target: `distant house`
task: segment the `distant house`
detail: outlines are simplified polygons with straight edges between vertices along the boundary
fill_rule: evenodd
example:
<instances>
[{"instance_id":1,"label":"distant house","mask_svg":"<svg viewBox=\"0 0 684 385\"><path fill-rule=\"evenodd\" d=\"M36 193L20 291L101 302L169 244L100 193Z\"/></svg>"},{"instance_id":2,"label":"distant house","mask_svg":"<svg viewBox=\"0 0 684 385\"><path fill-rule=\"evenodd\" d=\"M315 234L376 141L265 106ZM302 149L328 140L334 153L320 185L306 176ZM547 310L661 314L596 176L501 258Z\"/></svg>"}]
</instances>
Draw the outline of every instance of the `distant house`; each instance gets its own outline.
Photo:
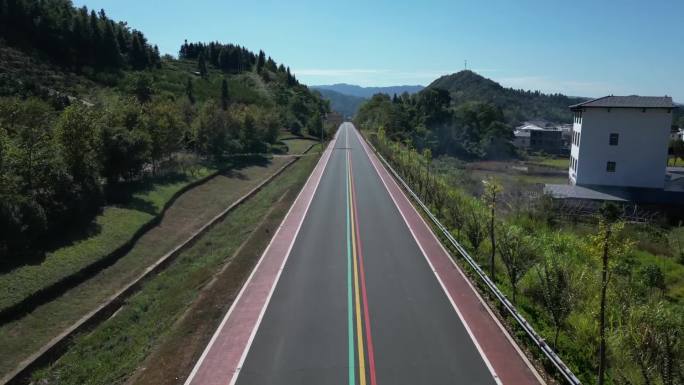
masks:
<instances>
[{"instance_id":1,"label":"distant house","mask_svg":"<svg viewBox=\"0 0 684 385\"><path fill-rule=\"evenodd\" d=\"M676 127L673 127L670 134L670 138L671 140L675 140L684 141L684 129L680 128Z\"/></svg>"},{"instance_id":2,"label":"distant house","mask_svg":"<svg viewBox=\"0 0 684 385\"><path fill-rule=\"evenodd\" d=\"M570 106L574 116L573 132L569 173L570 182L574 185L633 187L663 189L666 181L666 170L672 113L675 106L670 97L614 96L607 96Z\"/></svg>"},{"instance_id":3,"label":"distant house","mask_svg":"<svg viewBox=\"0 0 684 385\"><path fill-rule=\"evenodd\" d=\"M544 152L550 154L560 154L564 151L563 140L563 133L560 127L547 122L526 122L515 129L513 143L516 147L528 150L532 152Z\"/></svg>"}]
</instances>

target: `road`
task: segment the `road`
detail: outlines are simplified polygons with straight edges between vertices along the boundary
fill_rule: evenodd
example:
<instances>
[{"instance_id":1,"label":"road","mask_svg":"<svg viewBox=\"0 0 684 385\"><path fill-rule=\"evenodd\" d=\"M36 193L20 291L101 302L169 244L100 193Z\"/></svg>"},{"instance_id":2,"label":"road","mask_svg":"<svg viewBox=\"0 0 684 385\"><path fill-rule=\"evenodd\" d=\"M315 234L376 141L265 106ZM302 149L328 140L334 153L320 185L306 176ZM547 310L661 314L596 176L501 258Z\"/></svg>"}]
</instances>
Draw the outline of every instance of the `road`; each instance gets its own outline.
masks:
<instances>
[{"instance_id":1,"label":"road","mask_svg":"<svg viewBox=\"0 0 684 385\"><path fill-rule=\"evenodd\" d=\"M287 216L302 216L296 227L288 225L274 237L276 243L291 239L289 246L268 250L247 284L188 379L187 384L235 383L239 385L280 384L323 384L374 385L539 383L538 377L458 269L451 262L443 249L362 141L352 125L345 122L319 164L317 178L310 179L303 191L311 197ZM269 269L270 257L276 258Z\"/></svg>"}]
</instances>

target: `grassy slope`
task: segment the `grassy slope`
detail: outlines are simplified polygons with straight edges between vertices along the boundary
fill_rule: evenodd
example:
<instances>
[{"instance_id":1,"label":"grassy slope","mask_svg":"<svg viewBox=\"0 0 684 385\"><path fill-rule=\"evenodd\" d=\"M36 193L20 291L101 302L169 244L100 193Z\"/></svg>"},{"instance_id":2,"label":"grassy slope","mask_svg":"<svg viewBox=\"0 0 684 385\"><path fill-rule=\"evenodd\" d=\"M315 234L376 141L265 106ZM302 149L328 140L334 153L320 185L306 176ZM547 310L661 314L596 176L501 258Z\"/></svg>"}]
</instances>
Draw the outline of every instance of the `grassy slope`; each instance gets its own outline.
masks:
<instances>
[{"instance_id":1,"label":"grassy slope","mask_svg":"<svg viewBox=\"0 0 684 385\"><path fill-rule=\"evenodd\" d=\"M162 273L145 284L141 292L132 297L122 310L91 333L77 338L69 352L51 367L40 372L36 377L49 383L72 384L122 384L143 361L156 345L169 340L175 329L175 321L179 319L223 264L232 262L231 258L239 245L249 237L272 207L286 192L294 199L292 192L298 191L315 164L317 156L303 158L246 203L230 214L219 224L202 237L197 243L183 253ZM242 266L242 276L231 278L239 283L250 270ZM223 306L227 306L226 293L220 293ZM215 323L222 312L214 311L214 318L210 321ZM264 236L260 246L264 248L270 236ZM282 218L287 210L283 206L278 213ZM245 262L250 266L257 261L253 259ZM234 290L239 290L239 285L233 284Z\"/></svg>"},{"instance_id":2,"label":"grassy slope","mask_svg":"<svg viewBox=\"0 0 684 385\"><path fill-rule=\"evenodd\" d=\"M95 220L96 233L88 238L77 240L68 245L47 253L44 260L39 264L22 266L0 276L0 309L16 304L38 290L56 282L65 277L73 274L89 264L102 258L129 240L138 229L162 211L164 205L175 193L188 184L208 175L216 170L202 167L197 173L182 173L173 178L160 178L141 185L139 190L133 194L130 203L119 206L107 206Z\"/></svg>"},{"instance_id":3,"label":"grassy slope","mask_svg":"<svg viewBox=\"0 0 684 385\"><path fill-rule=\"evenodd\" d=\"M70 290L56 300L40 306L29 315L19 320L0 326L0 373L6 373L41 346L103 301L140 273L151 263L156 260L239 197L243 195L286 162L287 158L274 158L268 166L252 166L233 170L210 180L210 181L183 194L167 212L161 224L148 232L137 242L133 249L114 264L89 280Z\"/></svg>"},{"instance_id":4,"label":"grassy slope","mask_svg":"<svg viewBox=\"0 0 684 385\"><path fill-rule=\"evenodd\" d=\"M288 150L288 154L300 154L307 150L311 145L318 143L317 141L306 138L300 139L289 139L281 141L286 144Z\"/></svg>"},{"instance_id":5,"label":"grassy slope","mask_svg":"<svg viewBox=\"0 0 684 385\"><path fill-rule=\"evenodd\" d=\"M108 254L129 240L136 231L161 211L164 205L177 190L217 170L213 168L202 167L191 172L181 172L171 181L167 178L153 179L138 186L139 190L133 194L129 203L116 206L106 206L91 226L96 230L89 238L72 240L65 246L47 252L45 257L40 263L20 267L0 276L0 310L14 305L37 291L66 277ZM184 95L187 80L192 79L195 98L199 102L211 98L220 98L221 80L227 78L232 102L270 106L274 103L270 91L259 76L251 72L235 75L224 75L221 71L211 68L206 78L199 78L192 73L196 70L196 61L169 60L164 62L161 69L146 71L153 79L155 93L160 96ZM58 70L14 49L0 45L0 67L22 80L33 79L48 87L61 90L65 93L82 97L94 102L105 101L107 97L120 93L125 94L133 73L127 73L116 88L106 88L83 77Z\"/></svg>"}]
</instances>

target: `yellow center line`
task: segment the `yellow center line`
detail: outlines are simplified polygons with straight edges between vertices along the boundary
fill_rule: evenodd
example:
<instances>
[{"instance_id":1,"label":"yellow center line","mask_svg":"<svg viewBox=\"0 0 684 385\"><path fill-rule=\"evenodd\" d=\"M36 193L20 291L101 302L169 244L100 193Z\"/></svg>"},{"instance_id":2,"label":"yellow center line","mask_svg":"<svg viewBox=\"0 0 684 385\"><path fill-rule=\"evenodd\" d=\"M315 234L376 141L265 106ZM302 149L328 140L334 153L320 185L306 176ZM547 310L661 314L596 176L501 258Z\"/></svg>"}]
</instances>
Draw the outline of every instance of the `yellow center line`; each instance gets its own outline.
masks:
<instances>
[{"instance_id":1,"label":"yellow center line","mask_svg":"<svg viewBox=\"0 0 684 385\"><path fill-rule=\"evenodd\" d=\"M355 213L350 204L351 221L352 249L353 259L354 281L355 301L357 333L357 342L359 362L359 377L360 385L366 385L366 376L363 339L363 330L362 325L358 275L357 260L357 252L354 219ZM352 187L352 177L351 170L348 174L348 188L351 197L353 193ZM351 158L348 152L349 161L351 164Z\"/></svg>"}]
</instances>

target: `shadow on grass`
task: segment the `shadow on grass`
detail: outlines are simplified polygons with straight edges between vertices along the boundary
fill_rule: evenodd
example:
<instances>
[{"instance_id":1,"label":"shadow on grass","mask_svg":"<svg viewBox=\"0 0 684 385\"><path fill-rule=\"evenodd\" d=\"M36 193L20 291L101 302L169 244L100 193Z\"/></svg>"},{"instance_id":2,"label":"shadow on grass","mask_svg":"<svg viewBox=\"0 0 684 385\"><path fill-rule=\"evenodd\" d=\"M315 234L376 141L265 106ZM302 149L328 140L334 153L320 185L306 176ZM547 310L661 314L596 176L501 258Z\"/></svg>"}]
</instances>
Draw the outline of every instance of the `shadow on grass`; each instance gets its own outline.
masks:
<instances>
[{"instance_id":1,"label":"shadow on grass","mask_svg":"<svg viewBox=\"0 0 684 385\"><path fill-rule=\"evenodd\" d=\"M139 180L119 183L105 188L105 194L107 201L107 205L115 205L147 213L154 216L158 215L161 210L152 201L141 197L161 186L183 183L187 184L199 178L192 178L187 172L172 171L165 174L143 178ZM0 260L0 274L5 274L20 267L30 265L38 265L43 263L48 253L98 235L102 232L102 226L96 222L96 215L67 227L60 232L55 232L48 238L36 243L33 248L21 251L19 256ZM253 156L237 157L215 162L205 162L200 165L212 169L221 170L219 174L230 178L243 180L248 179L246 175L240 171L250 166L267 167L271 162L269 158L262 156L255 155Z\"/></svg>"}]
</instances>

